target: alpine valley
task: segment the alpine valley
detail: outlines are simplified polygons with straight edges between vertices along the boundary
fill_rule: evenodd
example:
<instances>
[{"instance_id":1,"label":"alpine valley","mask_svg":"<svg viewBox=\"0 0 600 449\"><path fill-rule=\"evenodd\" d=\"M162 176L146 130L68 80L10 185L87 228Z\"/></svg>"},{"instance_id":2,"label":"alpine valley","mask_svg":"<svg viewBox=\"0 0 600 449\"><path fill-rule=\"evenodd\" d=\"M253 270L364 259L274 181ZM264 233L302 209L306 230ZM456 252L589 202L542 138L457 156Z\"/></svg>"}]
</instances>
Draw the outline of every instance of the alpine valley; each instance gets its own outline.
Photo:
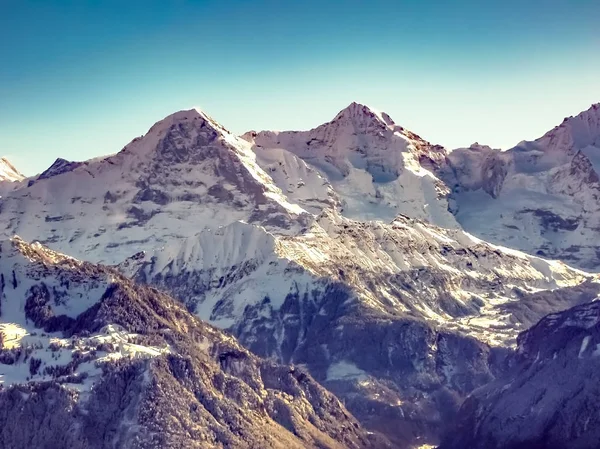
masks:
<instances>
[{"instance_id":1,"label":"alpine valley","mask_svg":"<svg viewBox=\"0 0 600 449\"><path fill-rule=\"evenodd\" d=\"M536 140L502 152L480 144L449 151L394 123L390 116L354 102L328 122L308 131L250 131L238 137L200 110L184 110L168 116L113 155L85 161L57 160L43 173L26 179L6 158L0 161L0 447L20 448L35 447L112 448L412 448L597 447L596 374L600 365L600 309L595 301L600 292L600 139L600 103L563 123Z\"/></svg>"}]
</instances>

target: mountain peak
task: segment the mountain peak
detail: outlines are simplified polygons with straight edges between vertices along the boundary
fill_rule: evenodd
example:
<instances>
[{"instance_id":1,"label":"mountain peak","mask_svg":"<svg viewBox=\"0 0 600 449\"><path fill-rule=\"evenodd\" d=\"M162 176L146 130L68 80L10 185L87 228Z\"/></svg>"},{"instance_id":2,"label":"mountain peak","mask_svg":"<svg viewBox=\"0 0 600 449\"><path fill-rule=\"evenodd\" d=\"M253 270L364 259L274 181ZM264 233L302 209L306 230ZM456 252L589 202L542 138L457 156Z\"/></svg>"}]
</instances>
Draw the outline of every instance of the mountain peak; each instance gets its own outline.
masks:
<instances>
[{"instance_id":1,"label":"mountain peak","mask_svg":"<svg viewBox=\"0 0 600 449\"><path fill-rule=\"evenodd\" d=\"M53 164L47 169L38 176L37 180L45 179L65 173L71 171L80 166L85 164L82 162L69 161L65 159L61 158L57 158Z\"/></svg>"},{"instance_id":2,"label":"mountain peak","mask_svg":"<svg viewBox=\"0 0 600 449\"><path fill-rule=\"evenodd\" d=\"M588 120L592 119L598 120L600 117L600 103L593 104L587 109L574 116L565 117L560 125L556 126L555 129L560 128L565 126L565 124L569 124L575 121L580 120Z\"/></svg>"},{"instance_id":3,"label":"mountain peak","mask_svg":"<svg viewBox=\"0 0 600 449\"><path fill-rule=\"evenodd\" d=\"M150 128L149 133L155 131L163 131L175 124L187 122L199 122L223 133L229 134L229 131L206 113L198 108L191 108L193 109L181 110L171 114L156 123Z\"/></svg>"},{"instance_id":4,"label":"mountain peak","mask_svg":"<svg viewBox=\"0 0 600 449\"><path fill-rule=\"evenodd\" d=\"M11 163L7 158L3 157L0 160L0 181L20 181L26 177L18 171Z\"/></svg>"},{"instance_id":5,"label":"mountain peak","mask_svg":"<svg viewBox=\"0 0 600 449\"><path fill-rule=\"evenodd\" d=\"M582 149L588 146L597 146L600 142L600 102L592 105L588 109L574 116L566 117L561 124L555 127L535 141L547 149L566 153L570 154L579 149Z\"/></svg>"},{"instance_id":6,"label":"mountain peak","mask_svg":"<svg viewBox=\"0 0 600 449\"><path fill-rule=\"evenodd\" d=\"M186 145L201 146L207 145L218 140L222 140L232 143L238 139L228 130L202 110L195 108L175 112L158 121L142 136L136 137L117 154L117 160L126 155L135 155L140 156L152 153L160 146ZM164 142L165 138L169 142Z\"/></svg>"},{"instance_id":7,"label":"mountain peak","mask_svg":"<svg viewBox=\"0 0 600 449\"><path fill-rule=\"evenodd\" d=\"M378 121L387 126L394 126L395 124L388 114L379 111L369 106L356 102L352 102L351 104L339 112L333 120L334 122L345 118L354 121L363 122L366 120Z\"/></svg>"}]
</instances>

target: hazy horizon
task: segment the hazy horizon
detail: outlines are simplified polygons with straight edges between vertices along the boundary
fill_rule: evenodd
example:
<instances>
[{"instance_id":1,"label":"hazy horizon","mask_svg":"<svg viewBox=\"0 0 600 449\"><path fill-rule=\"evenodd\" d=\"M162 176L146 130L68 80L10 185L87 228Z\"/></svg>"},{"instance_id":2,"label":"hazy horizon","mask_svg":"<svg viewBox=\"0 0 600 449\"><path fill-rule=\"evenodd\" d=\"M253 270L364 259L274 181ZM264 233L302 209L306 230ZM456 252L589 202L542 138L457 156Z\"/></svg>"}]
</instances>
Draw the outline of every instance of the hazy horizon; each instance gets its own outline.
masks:
<instances>
[{"instance_id":1,"label":"hazy horizon","mask_svg":"<svg viewBox=\"0 0 600 449\"><path fill-rule=\"evenodd\" d=\"M14 2L5 6L0 21L2 69L0 73L0 152L28 176L46 169L57 157L82 160L119 151L131 139L146 132L153 123L178 110L199 107L237 135L251 129L309 129L330 120L353 100L389 113L396 122L428 140L451 149L477 142L506 150L524 139L535 139L561 122L564 117L577 114L600 100L599 61L596 55L600 42L596 22L600 14L599 2L531 1L525 5L515 0L486 6L472 0L461 0L452 5L439 1L422 3L381 1L366 5L357 1L307 2L283 5L276 2L169 2L104 2L100 4L56 2Z\"/></svg>"}]
</instances>

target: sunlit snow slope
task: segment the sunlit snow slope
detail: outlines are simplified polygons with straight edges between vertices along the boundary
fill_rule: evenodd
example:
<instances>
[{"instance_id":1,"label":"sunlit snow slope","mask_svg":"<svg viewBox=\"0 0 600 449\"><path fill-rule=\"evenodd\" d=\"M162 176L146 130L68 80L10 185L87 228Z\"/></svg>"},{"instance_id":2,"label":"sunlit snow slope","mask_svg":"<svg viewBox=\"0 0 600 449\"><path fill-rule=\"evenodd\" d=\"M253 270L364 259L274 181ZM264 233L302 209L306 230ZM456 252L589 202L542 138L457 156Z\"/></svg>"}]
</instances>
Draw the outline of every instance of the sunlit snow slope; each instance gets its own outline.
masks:
<instances>
[{"instance_id":1,"label":"sunlit snow slope","mask_svg":"<svg viewBox=\"0 0 600 449\"><path fill-rule=\"evenodd\" d=\"M453 151L447 156L454 175L446 178L449 187L453 188L452 205L457 219L466 230L486 240L550 258L557 258L576 266L597 271L600 266L600 258L597 248L600 225L600 185L599 181L600 159L600 104L595 104L588 110L574 117L567 118L558 126L535 141L522 143L505 152L478 145Z\"/></svg>"}]
</instances>

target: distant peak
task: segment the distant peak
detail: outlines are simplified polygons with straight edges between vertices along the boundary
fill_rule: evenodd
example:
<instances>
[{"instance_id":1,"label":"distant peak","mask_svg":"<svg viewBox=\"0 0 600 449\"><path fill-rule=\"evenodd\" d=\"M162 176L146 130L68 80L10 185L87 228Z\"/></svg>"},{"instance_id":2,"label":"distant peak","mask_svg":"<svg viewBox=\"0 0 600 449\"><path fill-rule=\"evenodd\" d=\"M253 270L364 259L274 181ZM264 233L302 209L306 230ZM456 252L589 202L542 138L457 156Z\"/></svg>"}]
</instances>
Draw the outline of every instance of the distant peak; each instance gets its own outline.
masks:
<instances>
[{"instance_id":1,"label":"distant peak","mask_svg":"<svg viewBox=\"0 0 600 449\"><path fill-rule=\"evenodd\" d=\"M6 157L2 157L0 160L0 181L18 181L22 180L26 177L18 171Z\"/></svg>"},{"instance_id":2,"label":"distant peak","mask_svg":"<svg viewBox=\"0 0 600 449\"><path fill-rule=\"evenodd\" d=\"M16 169L9 160L5 157L1 157L0 160L1 165L7 166L7 167L16 172L18 171Z\"/></svg>"},{"instance_id":3,"label":"distant peak","mask_svg":"<svg viewBox=\"0 0 600 449\"><path fill-rule=\"evenodd\" d=\"M174 124L186 122L200 122L220 132L229 134L229 131L205 112L198 108L191 108L193 109L181 110L173 113L156 123L150 128L149 132L157 131L159 132L167 129Z\"/></svg>"},{"instance_id":4,"label":"distant peak","mask_svg":"<svg viewBox=\"0 0 600 449\"><path fill-rule=\"evenodd\" d=\"M491 147L488 145L481 144L478 142L473 142L475 143L471 144L469 148L471 149L489 151L493 151L492 147Z\"/></svg>"},{"instance_id":5,"label":"distant peak","mask_svg":"<svg viewBox=\"0 0 600 449\"><path fill-rule=\"evenodd\" d=\"M546 148L561 151L571 152L574 150L583 148L587 146L596 144L600 138L600 103L592 104L588 109L576 115L564 118L561 124L555 127L539 138L536 141Z\"/></svg>"},{"instance_id":6,"label":"distant peak","mask_svg":"<svg viewBox=\"0 0 600 449\"><path fill-rule=\"evenodd\" d=\"M69 161L65 159L61 158L57 158L52 165L38 176L38 180L50 178L64 173L72 171L78 167L85 164L83 162L79 162Z\"/></svg>"},{"instance_id":7,"label":"distant peak","mask_svg":"<svg viewBox=\"0 0 600 449\"><path fill-rule=\"evenodd\" d=\"M396 124L394 122L387 113L381 112L374 108L357 102L352 102L351 104L337 114L333 121L339 120L343 118L364 120L366 119L377 120L388 126L392 126Z\"/></svg>"}]
</instances>

